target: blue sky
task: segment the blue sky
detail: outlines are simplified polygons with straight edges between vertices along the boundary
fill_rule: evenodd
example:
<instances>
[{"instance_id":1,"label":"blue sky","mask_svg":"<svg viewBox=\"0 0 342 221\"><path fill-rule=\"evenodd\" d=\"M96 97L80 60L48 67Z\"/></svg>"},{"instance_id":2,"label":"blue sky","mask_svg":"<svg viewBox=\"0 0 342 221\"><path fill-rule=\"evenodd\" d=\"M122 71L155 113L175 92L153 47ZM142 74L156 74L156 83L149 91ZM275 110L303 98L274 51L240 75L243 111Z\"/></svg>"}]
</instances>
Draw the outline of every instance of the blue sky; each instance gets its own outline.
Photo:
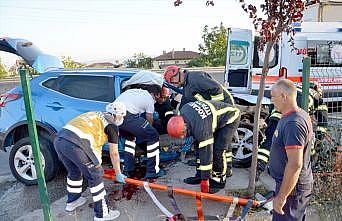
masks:
<instances>
[{"instance_id":1,"label":"blue sky","mask_svg":"<svg viewBox=\"0 0 342 221\"><path fill-rule=\"evenodd\" d=\"M163 50L169 51L182 49L198 51L198 44L202 42L202 31L205 24L210 27L217 26L222 22L227 27L252 28L251 21L241 8L237 0L215 0L215 7L209 7L205 5L206 0L183 0L183 4L179 7L173 7L174 0L90 0L86 1L76 0L0 0L0 36L25 38L33 42L45 52L58 56L70 56L74 59L81 62L122 60L131 57L135 53L140 52L153 57L162 54ZM0 53L0 57L5 64L10 65L16 57Z\"/></svg>"}]
</instances>

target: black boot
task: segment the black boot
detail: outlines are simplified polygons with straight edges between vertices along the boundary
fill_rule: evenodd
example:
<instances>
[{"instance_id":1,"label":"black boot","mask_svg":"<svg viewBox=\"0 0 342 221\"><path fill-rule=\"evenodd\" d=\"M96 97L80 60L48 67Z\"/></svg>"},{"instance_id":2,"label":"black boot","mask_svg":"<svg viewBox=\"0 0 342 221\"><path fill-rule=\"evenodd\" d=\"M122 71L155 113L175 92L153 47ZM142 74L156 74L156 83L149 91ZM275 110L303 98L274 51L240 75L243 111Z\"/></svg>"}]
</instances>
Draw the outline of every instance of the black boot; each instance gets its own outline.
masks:
<instances>
[{"instance_id":1,"label":"black boot","mask_svg":"<svg viewBox=\"0 0 342 221\"><path fill-rule=\"evenodd\" d=\"M146 173L145 178L144 176L143 180L152 179L156 179L158 178L166 175L166 171L164 169L160 169L158 173L152 174Z\"/></svg>"},{"instance_id":2,"label":"black boot","mask_svg":"<svg viewBox=\"0 0 342 221\"><path fill-rule=\"evenodd\" d=\"M225 187L225 182L221 182L219 183L212 179L209 179L209 193L213 194L216 193L222 189L226 188Z\"/></svg>"},{"instance_id":3,"label":"black boot","mask_svg":"<svg viewBox=\"0 0 342 221\"><path fill-rule=\"evenodd\" d=\"M200 184L201 182L201 178L197 176L193 176L195 177L189 177L184 179L183 182L188 184L193 185Z\"/></svg>"},{"instance_id":4,"label":"black boot","mask_svg":"<svg viewBox=\"0 0 342 221\"><path fill-rule=\"evenodd\" d=\"M188 164L190 166L197 166L197 164L196 159L192 159L188 160L186 164Z\"/></svg>"}]
</instances>

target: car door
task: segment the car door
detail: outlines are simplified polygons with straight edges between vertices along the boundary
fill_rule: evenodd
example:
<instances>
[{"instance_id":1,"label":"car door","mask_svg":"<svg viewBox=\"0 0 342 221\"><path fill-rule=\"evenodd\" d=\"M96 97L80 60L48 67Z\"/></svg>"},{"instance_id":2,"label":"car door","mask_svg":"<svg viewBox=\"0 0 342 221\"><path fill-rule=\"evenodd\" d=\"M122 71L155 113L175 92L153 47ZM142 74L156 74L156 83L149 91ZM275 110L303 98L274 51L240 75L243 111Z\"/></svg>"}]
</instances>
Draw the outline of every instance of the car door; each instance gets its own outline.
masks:
<instances>
[{"instance_id":1,"label":"car door","mask_svg":"<svg viewBox=\"0 0 342 221\"><path fill-rule=\"evenodd\" d=\"M251 80L252 54L253 50L252 43L252 30L243 29L231 28L228 29L227 50L227 55L225 73L225 82L229 88L235 92L248 92L251 88Z\"/></svg>"},{"instance_id":2,"label":"car door","mask_svg":"<svg viewBox=\"0 0 342 221\"><path fill-rule=\"evenodd\" d=\"M71 119L83 113L91 111L104 111L107 104L114 101L115 97L114 82L114 76L110 75L102 75L98 73L84 74L78 73L73 74L63 74L55 78L49 79L41 83L44 91L39 100L39 114L44 122L46 122L58 130L66 124Z\"/></svg>"}]
</instances>

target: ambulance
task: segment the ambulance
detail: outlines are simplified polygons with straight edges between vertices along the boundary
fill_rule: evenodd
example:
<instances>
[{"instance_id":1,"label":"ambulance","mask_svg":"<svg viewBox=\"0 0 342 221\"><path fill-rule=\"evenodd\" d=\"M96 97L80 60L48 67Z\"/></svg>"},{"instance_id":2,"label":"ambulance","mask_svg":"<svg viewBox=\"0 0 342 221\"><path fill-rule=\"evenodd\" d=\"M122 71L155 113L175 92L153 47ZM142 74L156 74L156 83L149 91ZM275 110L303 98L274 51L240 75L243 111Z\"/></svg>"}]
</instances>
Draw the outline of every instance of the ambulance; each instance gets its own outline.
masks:
<instances>
[{"instance_id":1,"label":"ambulance","mask_svg":"<svg viewBox=\"0 0 342 221\"><path fill-rule=\"evenodd\" d=\"M303 56L309 56L311 61L310 76L310 82L317 82L321 84L325 95L324 102L342 102L342 22L302 22L304 23L294 24L293 28L295 32L294 38L295 50L290 46L289 37L286 33L282 34L279 42L275 43L271 51L269 61L269 71L266 79L265 96L269 97L271 86L279 79L286 78L300 84L302 82L303 66ZM228 89L232 91L235 97L246 97L241 94L257 95L264 61L264 51L259 51L258 46L261 38L257 36L253 37L252 30L232 28L229 28L228 32L227 49L227 56L224 77L225 83ZM247 100L257 100L250 97Z\"/></svg>"}]
</instances>

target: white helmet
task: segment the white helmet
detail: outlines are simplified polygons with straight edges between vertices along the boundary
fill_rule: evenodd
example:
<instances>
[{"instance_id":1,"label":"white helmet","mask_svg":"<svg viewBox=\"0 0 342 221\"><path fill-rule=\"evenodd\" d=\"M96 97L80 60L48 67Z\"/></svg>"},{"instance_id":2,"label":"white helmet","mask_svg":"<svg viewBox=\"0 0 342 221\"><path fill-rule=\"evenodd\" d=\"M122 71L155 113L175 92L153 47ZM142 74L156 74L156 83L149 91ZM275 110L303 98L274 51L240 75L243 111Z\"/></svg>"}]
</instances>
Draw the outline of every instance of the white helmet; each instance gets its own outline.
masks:
<instances>
[{"instance_id":1,"label":"white helmet","mask_svg":"<svg viewBox=\"0 0 342 221\"><path fill-rule=\"evenodd\" d=\"M126 116L126 107L123 103L118 101L113 101L115 102L109 103L106 107L106 111L112 114L117 115Z\"/></svg>"}]
</instances>

